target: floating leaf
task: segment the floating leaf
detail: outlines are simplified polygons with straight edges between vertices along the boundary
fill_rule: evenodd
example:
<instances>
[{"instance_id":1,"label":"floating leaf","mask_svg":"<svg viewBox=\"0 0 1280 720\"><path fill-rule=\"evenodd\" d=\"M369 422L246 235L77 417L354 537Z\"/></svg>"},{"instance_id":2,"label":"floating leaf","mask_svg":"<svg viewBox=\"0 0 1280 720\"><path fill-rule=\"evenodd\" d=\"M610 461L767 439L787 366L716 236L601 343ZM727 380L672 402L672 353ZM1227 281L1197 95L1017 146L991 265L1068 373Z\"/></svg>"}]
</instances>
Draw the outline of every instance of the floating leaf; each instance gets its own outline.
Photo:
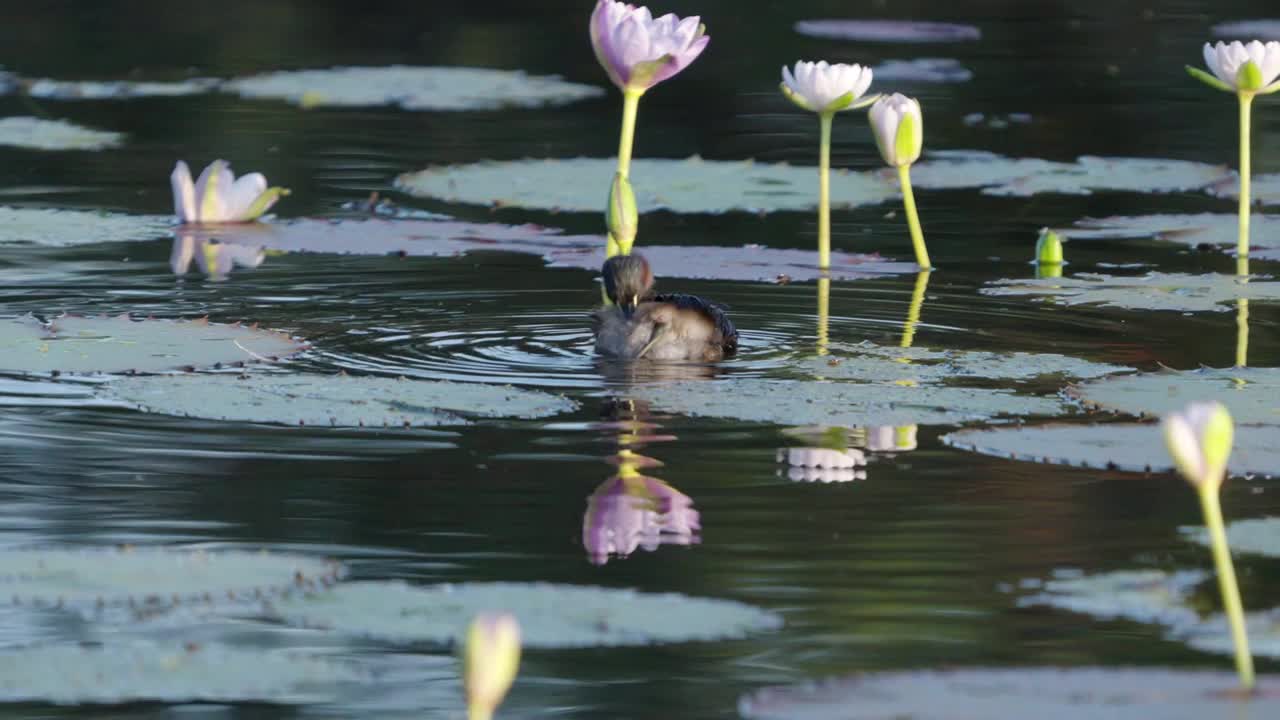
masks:
<instances>
[{"instance_id":1,"label":"floating leaf","mask_svg":"<svg viewBox=\"0 0 1280 720\"><path fill-rule=\"evenodd\" d=\"M517 583L480 583L415 587L396 582L363 582L338 585L328 591L270 601L267 611L287 622L401 643L450 643L462 638L471 619L481 611L509 612L517 618L525 647L554 648L630 646L729 639L779 628L783 622L776 614L732 601L581 586Z\"/></svg>"},{"instance_id":2,"label":"floating leaf","mask_svg":"<svg viewBox=\"0 0 1280 720\"><path fill-rule=\"evenodd\" d=\"M22 116L12 116L0 119L0 145L39 150L99 150L116 147L123 143L124 134L90 129L65 121Z\"/></svg>"},{"instance_id":3,"label":"floating leaf","mask_svg":"<svg viewBox=\"0 0 1280 720\"><path fill-rule=\"evenodd\" d=\"M1183 409L1191 402L1219 401L1228 408L1235 422L1240 425L1280 426L1280 368L1227 368L1184 371L1167 371L1118 377L1089 382L1072 388L1071 394L1090 406L1140 416L1160 417Z\"/></svg>"},{"instance_id":4,"label":"floating leaf","mask_svg":"<svg viewBox=\"0 0 1280 720\"><path fill-rule=\"evenodd\" d=\"M817 168L739 161L710 161L695 157L687 159L636 159L632 164L634 188L640 212L663 209L678 213L766 212L784 210L809 210L817 207L818 175ZM613 158L578 158L565 160L528 160L434 167L398 177L396 187L413 195L463 203L599 213L602 201L601 188L607 188L617 166ZM897 196L895 183L874 173L834 172L831 177L831 196L851 205L874 205Z\"/></svg>"},{"instance_id":5,"label":"floating leaf","mask_svg":"<svg viewBox=\"0 0 1280 720\"><path fill-rule=\"evenodd\" d=\"M1227 22L1216 24L1211 29L1211 33L1214 37L1239 39L1245 41L1257 39L1264 40L1280 40L1280 20L1274 19L1253 19Z\"/></svg>"},{"instance_id":6,"label":"floating leaf","mask_svg":"<svg viewBox=\"0 0 1280 720\"><path fill-rule=\"evenodd\" d=\"M912 168L913 185L925 189L983 187L983 194L1023 197L1044 193L1086 195L1096 191L1169 193L1200 189L1222 182L1229 177L1227 167L1186 161L1142 158L1111 158L1082 156L1074 164L1024 158L1008 158L990 153L974 151L945 151L931 153L928 160Z\"/></svg>"},{"instance_id":7,"label":"floating leaf","mask_svg":"<svg viewBox=\"0 0 1280 720\"><path fill-rule=\"evenodd\" d=\"M211 367L259 361L274 361L302 350L305 346L283 334L240 325L213 324L206 321L156 320L133 320L126 316L106 317L62 316L46 324L30 316L0 321L0 371L19 373L102 373L155 372L197 367Z\"/></svg>"},{"instance_id":8,"label":"floating leaf","mask_svg":"<svg viewBox=\"0 0 1280 720\"><path fill-rule=\"evenodd\" d=\"M603 88L567 82L557 76L531 76L523 72L476 68L391 66L387 67L349 67L268 73L227 81L221 88L251 99L276 99L307 107L323 106L368 107L390 105L409 110L447 111L492 110L557 106L604 95Z\"/></svg>"},{"instance_id":9,"label":"floating leaf","mask_svg":"<svg viewBox=\"0 0 1280 720\"><path fill-rule=\"evenodd\" d=\"M1227 528L1229 546L1234 553L1248 553L1271 557L1280 557L1280 517L1267 517L1242 520L1230 522ZM1207 531L1201 527L1182 527L1179 531L1190 540L1210 548L1211 544ZM1273 443L1280 439L1280 433L1273 430L1271 439Z\"/></svg>"},{"instance_id":10,"label":"floating leaf","mask_svg":"<svg viewBox=\"0 0 1280 720\"><path fill-rule=\"evenodd\" d=\"M789 381L734 377L726 380L681 382L636 388L636 395L667 411L684 415L716 417L784 425L813 425L836 426L931 424L952 424L1003 416L1055 415L1063 412L1064 406L1055 399L1012 394L1008 391L972 388L807 381Z\"/></svg>"},{"instance_id":11,"label":"floating leaf","mask_svg":"<svg viewBox=\"0 0 1280 720\"><path fill-rule=\"evenodd\" d=\"M1151 238L1175 242L1192 247L1207 245L1235 249L1238 242L1238 214L1163 214L1127 217L1121 216L1077 221L1071 229L1062 231L1072 239ZM1252 225L1251 246L1251 256L1265 259L1280 258L1280 217L1254 214L1251 220Z\"/></svg>"},{"instance_id":12,"label":"floating leaf","mask_svg":"<svg viewBox=\"0 0 1280 720\"><path fill-rule=\"evenodd\" d=\"M62 705L119 704L142 702L256 702L286 704L316 703L335 699L338 684L365 681L363 675L342 664L318 658L261 649L244 650L218 646L195 646L179 647L136 643L98 647L64 646L35 647L0 653L0 702L36 702Z\"/></svg>"},{"instance_id":13,"label":"floating leaf","mask_svg":"<svg viewBox=\"0 0 1280 720\"><path fill-rule=\"evenodd\" d=\"M1235 649L1228 620L1224 615L1218 614L1192 625L1182 625L1169 634L1169 638L1183 642L1198 650L1230 656L1234 656ZM1267 611L1246 614L1245 619L1251 653L1256 656L1280 659L1280 608Z\"/></svg>"},{"instance_id":14,"label":"floating leaf","mask_svg":"<svg viewBox=\"0 0 1280 720\"><path fill-rule=\"evenodd\" d=\"M578 405L564 396L491 384L438 381L420 381L381 377L261 374L242 376L223 374L195 374L191 375L124 378L110 384L108 392L114 397L148 412L225 421L329 427L418 427L467 424L467 417L501 418L540 418L571 411Z\"/></svg>"},{"instance_id":15,"label":"floating leaf","mask_svg":"<svg viewBox=\"0 0 1280 720\"><path fill-rule=\"evenodd\" d=\"M1093 362L1056 354L1014 353L886 347L866 342L858 344L832 343L827 356L794 361L793 366L822 378L862 381L913 381L919 383L934 383L960 378L1023 380L1045 377L1096 378L1114 373L1132 371L1127 367Z\"/></svg>"},{"instance_id":16,"label":"floating leaf","mask_svg":"<svg viewBox=\"0 0 1280 720\"><path fill-rule=\"evenodd\" d=\"M202 94L215 90L221 81L209 78L199 78L176 82L93 81L63 81L51 79L25 79L21 81L30 96L50 100L115 100L154 97L175 97Z\"/></svg>"},{"instance_id":17,"label":"floating leaf","mask_svg":"<svg viewBox=\"0 0 1280 720\"><path fill-rule=\"evenodd\" d=\"M913 165L911 174L913 187L924 189L953 189L1010 185L1041 174L1070 172L1072 164L1032 158L1009 158L985 151L948 150L929 152L926 160Z\"/></svg>"},{"instance_id":18,"label":"floating leaf","mask_svg":"<svg viewBox=\"0 0 1280 720\"><path fill-rule=\"evenodd\" d=\"M130 215L86 211L43 208L20 208L0 206L0 244L27 243L58 247L98 243L152 240L167 235L172 225L172 219L162 216Z\"/></svg>"},{"instance_id":19,"label":"floating leaf","mask_svg":"<svg viewBox=\"0 0 1280 720\"><path fill-rule=\"evenodd\" d=\"M1229 305L1239 299L1272 301L1280 299L1280 283L1256 277L1243 284L1234 275L1222 274L1191 275L1187 274L1151 272L1140 276L1115 276L1093 273L1081 273L1068 278L1022 279L996 280L980 291L985 295L1007 297L1029 297L1040 298L1071 306L1084 305L1140 310L1158 310L1182 312L1225 311L1234 309Z\"/></svg>"},{"instance_id":20,"label":"floating leaf","mask_svg":"<svg viewBox=\"0 0 1280 720\"><path fill-rule=\"evenodd\" d=\"M1199 623L1199 616L1187 603L1195 588L1209 576L1201 571L1181 571L1170 573L1159 570L1139 570L1135 571L1119 571L1087 576L1064 573L1044 584L1042 592L1018 599L1019 607L1046 606L1087 615L1104 620L1124 620L1170 626L1180 626Z\"/></svg>"},{"instance_id":21,"label":"floating leaf","mask_svg":"<svg viewBox=\"0 0 1280 720\"><path fill-rule=\"evenodd\" d=\"M911 60L889 60L873 68L873 77L878 82L960 83L972 80L973 73L961 65L958 60L947 58L918 58Z\"/></svg>"},{"instance_id":22,"label":"floating leaf","mask_svg":"<svg viewBox=\"0 0 1280 720\"><path fill-rule=\"evenodd\" d=\"M815 251L792 249L777 249L754 245L739 247L641 245L634 250L646 258L659 278L709 279L770 282L805 281L826 277L836 280L853 280L880 277L891 274L915 274L919 268L914 262L896 262L884 259L876 254L868 255L832 252L830 258L831 268L824 272L817 267L818 256ZM568 267L598 270L605 260L602 244L597 243L582 248L551 250L546 256L552 267Z\"/></svg>"},{"instance_id":23,"label":"floating leaf","mask_svg":"<svg viewBox=\"0 0 1280 720\"><path fill-rule=\"evenodd\" d=\"M794 687L767 689L741 699L738 712L752 720L896 720L905 718L935 720L1082 720L1199 720L1230 717L1234 720L1265 720L1280 712L1280 684L1272 677L1260 677L1256 694L1249 696L1234 692L1239 686L1235 673L1104 667L1100 668L1075 668L979 669L863 674Z\"/></svg>"},{"instance_id":24,"label":"floating leaf","mask_svg":"<svg viewBox=\"0 0 1280 720\"><path fill-rule=\"evenodd\" d=\"M941 437L941 441L950 446L982 454L1016 460L1130 472L1161 473L1173 470L1172 461L1164 445L1159 427L1154 425L1106 424L1102 425L1054 425L964 430ZM1280 431L1273 427L1239 426L1236 430L1234 447L1230 460L1232 475L1254 474L1280 477Z\"/></svg>"},{"instance_id":25,"label":"floating leaf","mask_svg":"<svg viewBox=\"0 0 1280 720\"><path fill-rule=\"evenodd\" d=\"M950 23L915 21L819 19L798 21L795 25L796 32L815 37L872 42L953 42L977 40L981 38L981 31L977 27Z\"/></svg>"},{"instance_id":26,"label":"floating leaf","mask_svg":"<svg viewBox=\"0 0 1280 720\"><path fill-rule=\"evenodd\" d=\"M107 549L71 549L43 548L0 551L0 602L27 605L88 609L121 606L142 610L166 608L185 603L248 600L297 590L324 587L340 579L346 572L340 564L323 559L273 553L222 550L210 551L162 547L127 547Z\"/></svg>"}]
</instances>

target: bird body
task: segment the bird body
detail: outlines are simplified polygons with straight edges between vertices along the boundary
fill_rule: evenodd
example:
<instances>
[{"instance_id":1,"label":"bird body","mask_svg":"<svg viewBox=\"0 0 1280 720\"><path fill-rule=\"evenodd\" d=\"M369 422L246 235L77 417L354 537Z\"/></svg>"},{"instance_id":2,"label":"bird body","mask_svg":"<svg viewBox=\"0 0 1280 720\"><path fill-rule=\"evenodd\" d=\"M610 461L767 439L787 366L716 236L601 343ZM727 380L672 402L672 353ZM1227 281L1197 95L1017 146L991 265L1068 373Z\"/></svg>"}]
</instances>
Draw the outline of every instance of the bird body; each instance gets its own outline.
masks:
<instances>
[{"instance_id":1,"label":"bird body","mask_svg":"<svg viewBox=\"0 0 1280 720\"><path fill-rule=\"evenodd\" d=\"M597 352L604 356L622 359L646 359L664 361L714 362L734 354L737 349L737 332L721 306L697 296L682 294L652 294L653 276L645 258L635 254L611 258L604 267L606 293L613 304L596 310L593 320Z\"/></svg>"}]
</instances>

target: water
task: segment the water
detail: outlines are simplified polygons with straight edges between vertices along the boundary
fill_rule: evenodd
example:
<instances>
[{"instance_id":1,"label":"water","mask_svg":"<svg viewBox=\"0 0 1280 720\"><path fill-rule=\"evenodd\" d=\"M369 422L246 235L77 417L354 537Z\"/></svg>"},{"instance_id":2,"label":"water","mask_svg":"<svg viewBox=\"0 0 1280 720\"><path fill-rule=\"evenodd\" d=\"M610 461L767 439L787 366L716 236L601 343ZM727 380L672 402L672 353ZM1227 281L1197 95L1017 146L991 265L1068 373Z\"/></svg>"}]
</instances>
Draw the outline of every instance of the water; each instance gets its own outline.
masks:
<instances>
[{"instance_id":1,"label":"water","mask_svg":"<svg viewBox=\"0 0 1280 720\"><path fill-rule=\"evenodd\" d=\"M0 544L202 543L213 547L267 547L340 557L359 579L552 581L736 599L781 612L788 628L749 640L628 650L530 651L502 717L732 718L737 695L761 686L854 671L970 665L1227 665L1160 639L1158 630L1015 606L1006 586L1062 568L1208 567L1208 554L1177 539L1176 526L1199 522L1194 496L1175 480L1002 462L945 448L936 439L949 428L920 428L918 451L873 459L864 481L835 485L791 483L779 475L774 450L792 443L778 427L664 416L650 418L669 439L642 450L666 464L652 473L690 497L701 516L701 542L590 564L580 537L587 496L611 474L616 432L600 416L624 386L593 358L587 311L599 294L590 272L543 269L536 257L503 253L443 259L279 254L220 283L169 273L169 240L63 249L9 247L0 252L0 314L115 313L254 322L307 337L317 348L294 363L298 369L505 383L569 392L583 403L576 415L426 433L367 433L239 426L92 409L0 409ZM804 38L789 31L794 20L845 14L848 4L805 0L748 9L728 0L664 4L663 9L704 15L713 43L692 69L644 98L637 155L814 163L817 125L776 92L778 67L799 57L868 62L924 56L954 57L975 73L968 84L909 86L927 107L927 148L970 148L1068 161L1081 154L1151 156L1224 163L1234 155L1235 104L1185 77L1214 21L1267 16L1266 2L1167 2L1151 7L1091 0L1057 8L1019 3L897 3L868 9L869 16L978 24L983 41L948 45L854 44ZM385 109L309 110L227 96L71 103L0 97L0 114L37 114L130 133L126 149L99 153L0 151L0 182L10 203L169 213L168 174L176 157L202 164L217 155L293 189L280 215L324 214L387 187L395 175L430 165L532 157L608 156L615 150L618 101L613 95L562 109L500 113L411 113ZM604 85L585 36L587 2L441 2L373 9L338 3L42 5L0 9L0 40L10 69L31 77L90 78L211 76L338 64L443 64L519 68ZM1036 229L1090 216L1232 209L1197 194L990 198L968 190L920 193L924 223L936 265L915 342L920 346L1053 352L1150 369L1229 365L1235 359L1233 314L1157 314L1058 307L976 294L988 279L1026 276ZM815 286L673 281L667 285L727 302L743 334L743 353L721 371L759 376L815 345ZM226 717L415 715L456 690L456 667L445 653L354 642L339 650L384 672L381 694L352 690L339 705L296 709L215 706L203 711ZM640 242L812 247L816 220L806 213L712 216L644 215ZM902 277L833 285L831 340L897 343L915 279ZM1069 244L1070 271L1139 260L1164 270L1231 271L1231 259L1148 242ZM906 230L891 204L835 214L835 248L909 258ZM163 639L235 640L253 647L317 647L335 642L319 633L233 624L153 631ZM600 217L454 206L391 194L397 204L475 221L536 222L578 233L598 232ZM834 159L837 167L876 168L879 160L865 124L855 114L836 121ZM1273 480L1229 483L1223 503L1235 518L1280 513ZM1280 171L1279 117L1264 99L1255 110L1255 172ZM1280 360L1275 307L1254 304L1250 364L1267 367ZM25 706L3 710L10 717L169 717L194 707L58 710ZM1269 605L1280 586L1271 563L1242 559L1246 604ZM17 634L16 641L94 639L101 630L55 621ZM1031 113L1032 122L998 130L964 124L968 113Z\"/></svg>"}]
</instances>

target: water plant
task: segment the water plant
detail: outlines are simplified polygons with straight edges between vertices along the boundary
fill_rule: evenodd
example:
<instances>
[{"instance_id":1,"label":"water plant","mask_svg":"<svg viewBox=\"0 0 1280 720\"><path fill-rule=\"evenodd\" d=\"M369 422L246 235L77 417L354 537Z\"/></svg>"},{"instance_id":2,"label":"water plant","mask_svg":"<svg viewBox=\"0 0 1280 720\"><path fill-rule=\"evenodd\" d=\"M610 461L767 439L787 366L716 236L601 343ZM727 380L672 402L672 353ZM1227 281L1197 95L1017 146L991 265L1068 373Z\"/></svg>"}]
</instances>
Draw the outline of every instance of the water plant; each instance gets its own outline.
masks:
<instances>
[{"instance_id":1,"label":"water plant","mask_svg":"<svg viewBox=\"0 0 1280 720\"><path fill-rule=\"evenodd\" d=\"M1255 40L1246 44L1239 41L1229 43L1219 42L1215 45L1206 42L1203 49L1205 62L1212 74L1188 65L1186 69L1193 77L1216 89L1236 94L1239 104L1239 156L1238 257L1245 258L1249 252L1251 157L1251 107L1255 96L1269 94L1280 90L1280 42L1263 42Z\"/></svg>"},{"instance_id":2,"label":"water plant","mask_svg":"<svg viewBox=\"0 0 1280 720\"><path fill-rule=\"evenodd\" d=\"M909 228L918 265L922 269L929 270L931 266L918 215L910 180L910 167L921 155L923 143L923 124L921 108L918 100L895 93L891 96L881 98L872 105L869 114L870 123L880 152L887 165L897 168Z\"/></svg>"},{"instance_id":3,"label":"water plant","mask_svg":"<svg viewBox=\"0 0 1280 720\"><path fill-rule=\"evenodd\" d=\"M521 646L519 622L512 615L504 613L483 613L473 620L467 633L463 660L464 682L469 720L490 720L512 685L518 670Z\"/></svg>"},{"instance_id":4,"label":"water plant","mask_svg":"<svg viewBox=\"0 0 1280 720\"><path fill-rule=\"evenodd\" d=\"M1233 420L1226 407L1216 402L1190 404L1183 411L1165 415L1162 424L1165 442L1178 470L1197 492L1208 530L1225 611L1228 618L1235 652L1235 663L1241 685L1246 690L1252 690L1255 683L1253 663L1249 648L1243 608L1221 513L1219 491L1224 480L1233 439Z\"/></svg>"},{"instance_id":5,"label":"water plant","mask_svg":"<svg viewBox=\"0 0 1280 720\"><path fill-rule=\"evenodd\" d=\"M176 216L184 223L192 224L205 223L248 222L257 219L273 206L281 197L289 194L290 190L280 187L268 187L265 177L260 173L251 173L236 179L227 162L220 159L214 161L204 169L194 184L188 165L183 160L178 160L170 177Z\"/></svg>"},{"instance_id":6,"label":"water plant","mask_svg":"<svg viewBox=\"0 0 1280 720\"><path fill-rule=\"evenodd\" d=\"M818 114L820 126L819 176L819 268L825 270L830 267L830 150L833 119L837 112L867 107L879 99L878 95L863 97L872 82L873 71L858 64L829 64L824 61L816 62L796 61L793 72L789 67L783 67L780 89L785 96L802 109Z\"/></svg>"},{"instance_id":7,"label":"water plant","mask_svg":"<svg viewBox=\"0 0 1280 720\"><path fill-rule=\"evenodd\" d=\"M634 194L630 184L630 170L639 100L648 89L680 72L702 53L709 41L699 16L681 18L671 13L655 19L648 8L611 0L598 0L590 21L590 37L598 60L613 82L623 93L623 115L616 171L610 190L607 255L628 254L635 237ZM620 208L631 207L631 215L614 213L615 204Z\"/></svg>"},{"instance_id":8,"label":"water plant","mask_svg":"<svg viewBox=\"0 0 1280 720\"><path fill-rule=\"evenodd\" d=\"M1062 267L1064 263L1064 256L1062 239L1058 233L1048 228L1042 228L1037 242L1035 252L1036 277L1040 279L1047 278L1059 278L1062 274Z\"/></svg>"}]
</instances>

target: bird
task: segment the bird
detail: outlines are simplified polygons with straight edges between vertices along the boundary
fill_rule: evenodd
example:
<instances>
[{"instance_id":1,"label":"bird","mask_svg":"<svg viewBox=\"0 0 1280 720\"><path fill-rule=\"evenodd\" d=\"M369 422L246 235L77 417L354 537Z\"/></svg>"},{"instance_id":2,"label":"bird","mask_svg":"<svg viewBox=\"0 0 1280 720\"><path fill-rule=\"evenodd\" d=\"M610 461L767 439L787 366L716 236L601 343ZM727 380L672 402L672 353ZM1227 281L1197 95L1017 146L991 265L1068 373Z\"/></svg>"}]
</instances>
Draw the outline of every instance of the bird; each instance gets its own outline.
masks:
<instances>
[{"instance_id":1,"label":"bird","mask_svg":"<svg viewBox=\"0 0 1280 720\"><path fill-rule=\"evenodd\" d=\"M653 293L654 277L648 261L640 254L610 257L602 267L606 297L613 303L594 311L593 322L597 353L607 357L629 360L639 359L677 361L715 362L734 355L738 347L738 333L721 305L694 295Z\"/></svg>"}]
</instances>

